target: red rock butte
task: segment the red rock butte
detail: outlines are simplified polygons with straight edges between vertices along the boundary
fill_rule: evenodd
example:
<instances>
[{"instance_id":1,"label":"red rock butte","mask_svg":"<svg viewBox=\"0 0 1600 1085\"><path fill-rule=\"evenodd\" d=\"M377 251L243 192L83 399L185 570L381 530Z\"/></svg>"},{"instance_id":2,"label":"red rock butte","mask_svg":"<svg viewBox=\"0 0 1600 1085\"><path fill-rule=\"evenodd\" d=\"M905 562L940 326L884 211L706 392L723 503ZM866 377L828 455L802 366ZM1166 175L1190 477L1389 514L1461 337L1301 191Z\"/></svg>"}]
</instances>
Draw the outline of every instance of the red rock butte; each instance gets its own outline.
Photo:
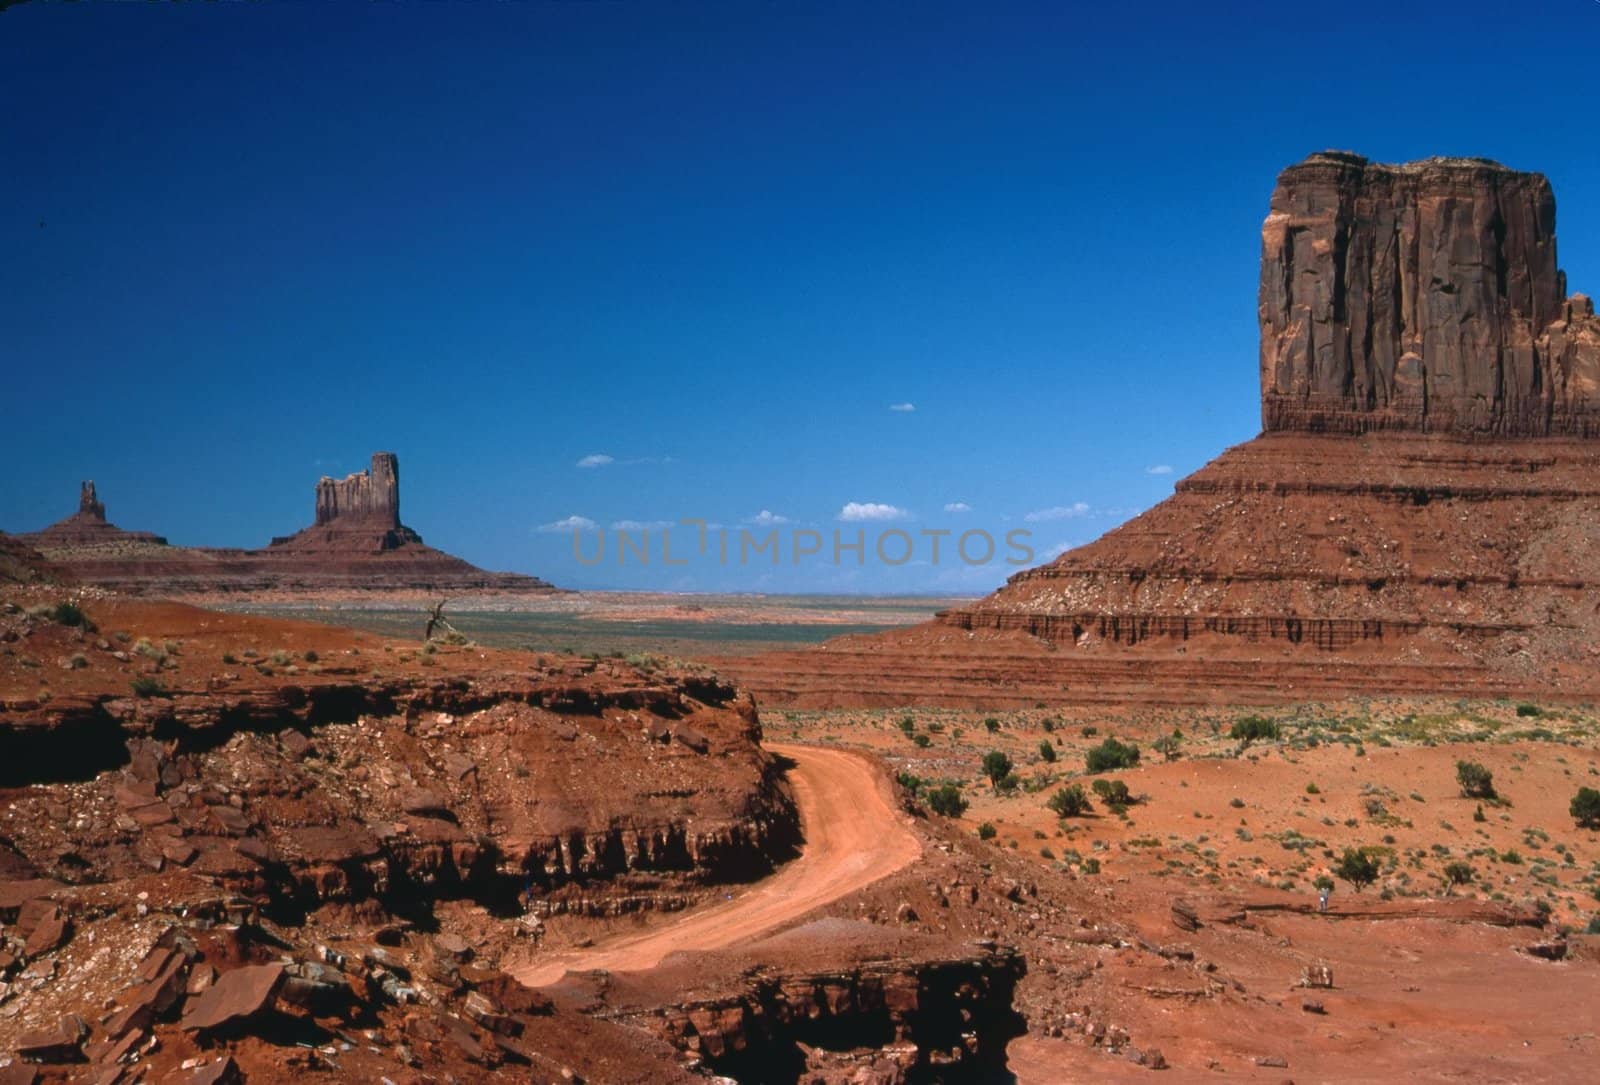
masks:
<instances>
[{"instance_id":1,"label":"red rock butte","mask_svg":"<svg viewBox=\"0 0 1600 1085\"><path fill-rule=\"evenodd\" d=\"M82 583L148 595L219 593L350 591L475 591L547 593L556 590L540 579L519 574L488 572L425 544L420 535L400 521L399 464L394 452L374 453L369 470L340 479L321 478L315 486L314 524L292 535L274 538L267 547L255 550L171 546L164 537L145 532L125 531L108 522L93 482L83 482L78 512L38 532L15 536L16 542L37 551L57 570Z\"/></svg>"},{"instance_id":2,"label":"red rock butte","mask_svg":"<svg viewBox=\"0 0 1600 1085\"><path fill-rule=\"evenodd\" d=\"M1566 294L1556 262L1554 197L1547 179L1480 159L1433 159L1397 166L1326 151L1281 173L1264 223L1259 302L1263 433L1176 483L1174 496L1089 544L1013 577L995 594L906 631L838 639L815 649L726 662L726 667L769 702L799 705L1276 702L1369 693L1594 695L1600 684L1595 665L1597 617L1592 593L1600 574L1600 327L1588 297Z\"/></svg>"}]
</instances>

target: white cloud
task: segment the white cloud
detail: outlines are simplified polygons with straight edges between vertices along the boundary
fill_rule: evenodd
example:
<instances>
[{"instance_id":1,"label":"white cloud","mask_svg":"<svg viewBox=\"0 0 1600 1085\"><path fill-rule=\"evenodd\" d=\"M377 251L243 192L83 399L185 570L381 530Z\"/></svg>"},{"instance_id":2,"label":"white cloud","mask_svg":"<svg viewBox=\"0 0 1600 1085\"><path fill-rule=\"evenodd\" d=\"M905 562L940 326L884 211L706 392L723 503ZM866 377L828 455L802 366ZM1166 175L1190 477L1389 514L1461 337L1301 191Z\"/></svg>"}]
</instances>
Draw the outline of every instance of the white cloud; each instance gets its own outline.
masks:
<instances>
[{"instance_id":1,"label":"white cloud","mask_svg":"<svg viewBox=\"0 0 1600 1085\"><path fill-rule=\"evenodd\" d=\"M908 514L905 510L889 504L866 502L849 502L843 506L838 516L838 520L846 522L885 521L904 519Z\"/></svg>"},{"instance_id":2,"label":"white cloud","mask_svg":"<svg viewBox=\"0 0 1600 1085\"><path fill-rule=\"evenodd\" d=\"M1042 560L1047 562L1053 560L1066 552L1075 548L1078 544L1071 542L1059 542L1045 551L1041 556Z\"/></svg>"},{"instance_id":3,"label":"white cloud","mask_svg":"<svg viewBox=\"0 0 1600 1085\"><path fill-rule=\"evenodd\" d=\"M540 532L551 533L562 533L572 531L583 531L594 530L598 526L596 522L586 517L576 515L572 515L560 520L540 526L536 530Z\"/></svg>"},{"instance_id":4,"label":"white cloud","mask_svg":"<svg viewBox=\"0 0 1600 1085\"><path fill-rule=\"evenodd\" d=\"M677 462L673 456L647 456L619 459L609 454L598 453L585 456L576 463L577 468L591 469L611 466L660 465L672 464Z\"/></svg>"},{"instance_id":5,"label":"white cloud","mask_svg":"<svg viewBox=\"0 0 1600 1085\"><path fill-rule=\"evenodd\" d=\"M1089 514L1090 506L1086 503L1080 501L1068 506L1056 506L1037 510L1030 512L1023 517L1026 522L1046 522L1081 517Z\"/></svg>"},{"instance_id":6,"label":"white cloud","mask_svg":"<svg viewBox=\"0 0 1600 1085\"><path fill-rule=\"evenodd\" d=\"M947 513L963 513L971 511L971 506L964 502L952 502L943 505L943 511Z\"/></svg>"},{"instance_id":7,"label":"white cloud","mask_svg":"<svg viewBox=\"0 0 1600 1085\"><path fill-rule=\"evenodd\" d=\"M675 526L675 522L666 520L644 521L625 519L611 523L611 529L617 531L645 531L666 529Z\"/></svg>"},{"instance_id":8,"label":"white cloud","mask_svg":"<svg viewBox=\"0 0 1600 1085\"><path fill-rule=\"evenodd\" d=\"M1153 476L1172 475L1174 468L1170 465L1164 464L1152 465L1146 469L1146 473Z\"/></svg>"},{"instance_id":9,"label":"white cloud","mask_svg":"<svg viewBox=\"0 0 1600 1085\"><path fill-rule=\"evenodd\" d=\"M748 523L759 526L774 526L787 524L790 522L789 518L766 509L762 509L759 513L749 519Z\"/></svg>"},{"instance_id":10,"label":"white cloud","mask_svg":"<svg viewBox=\"0 0 1600 1085\"><path fill-rule=\"evenodd\" d=\"M902 402L889 405L889 410L893 412L902 413L911 413L916 411L915 405L909 402Z\"/></svg>"}]
</instances>

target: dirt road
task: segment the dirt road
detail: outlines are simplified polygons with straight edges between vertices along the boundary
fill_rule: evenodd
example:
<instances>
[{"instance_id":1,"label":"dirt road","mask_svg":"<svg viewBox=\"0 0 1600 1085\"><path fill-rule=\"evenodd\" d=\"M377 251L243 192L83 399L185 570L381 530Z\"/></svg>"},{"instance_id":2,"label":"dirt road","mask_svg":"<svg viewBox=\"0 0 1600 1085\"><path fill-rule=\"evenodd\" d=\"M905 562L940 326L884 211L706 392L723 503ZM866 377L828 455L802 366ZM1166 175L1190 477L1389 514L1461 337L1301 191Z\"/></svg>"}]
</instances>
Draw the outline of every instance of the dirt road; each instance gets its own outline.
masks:
<instances>
[{"instance_id":1,"label":"dirt road","mask_svg":"<svg viewBox=\"0 0 1600 1085\"><path fill-rule=\"evenodd\" d=\"M864 756L840 750L776 744L767 747L795 761L790 780L800 817L804 841L801 855L774 875L728 900L685 913L670 923L584 949L546 957L512 973L524 984L537 987L554 983L571 970L641 971L655 966L670 952L718 949L767 932L814 909L904 868L920 856L921 846L895 802L891 787L879 769Z\"/></svg>"}]
</instances>

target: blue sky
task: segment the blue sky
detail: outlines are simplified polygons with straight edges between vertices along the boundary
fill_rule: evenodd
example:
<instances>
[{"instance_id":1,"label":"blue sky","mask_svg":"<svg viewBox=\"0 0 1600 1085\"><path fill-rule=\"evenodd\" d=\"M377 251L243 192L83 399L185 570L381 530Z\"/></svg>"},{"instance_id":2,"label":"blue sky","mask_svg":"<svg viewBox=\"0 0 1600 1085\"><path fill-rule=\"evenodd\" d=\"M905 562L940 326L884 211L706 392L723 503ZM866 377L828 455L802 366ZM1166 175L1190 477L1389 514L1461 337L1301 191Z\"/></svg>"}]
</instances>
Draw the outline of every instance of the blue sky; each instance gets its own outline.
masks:
<instances>
[{"instance_id":1,"label":"blue sky","mask_svg":"<svg viewBox=\"0 0 1600 1085\"><path fill-rule=\"evenodd\" d=\"M0 12L0 90L12 106L0 128L0 331L8 462L0 477L0 528L29 531L72 511L79 478L96 478L114 521L193 545L257 545L309 522L315 478L357 470L381 447L401 454L405 519L430 542L488 567L529 571L568 586L714 590L979 591L996 585L1013 567L875 563L578 565L569 535L537 529L577 515L600 525L699 517L735 528L765 512L831 534L847 504L893 506L902 518L866 529L1030 529L1036 552L1085 541L1169 493L1173 481L1258 430L1255 313L1259 228L1276 171L1320 148L1348 148L1381 160L1473 153L1549 174L1558 193L1561 261L1575 290L1600 291L1600 193L1593 120L1600 2L1544 0L1516 9L1469 3L1346 5L1310 18L1287 6L1122 4L1071 13L1056 5L531 4L527 5L25 4Z\"/></svg>"}]
</instances>

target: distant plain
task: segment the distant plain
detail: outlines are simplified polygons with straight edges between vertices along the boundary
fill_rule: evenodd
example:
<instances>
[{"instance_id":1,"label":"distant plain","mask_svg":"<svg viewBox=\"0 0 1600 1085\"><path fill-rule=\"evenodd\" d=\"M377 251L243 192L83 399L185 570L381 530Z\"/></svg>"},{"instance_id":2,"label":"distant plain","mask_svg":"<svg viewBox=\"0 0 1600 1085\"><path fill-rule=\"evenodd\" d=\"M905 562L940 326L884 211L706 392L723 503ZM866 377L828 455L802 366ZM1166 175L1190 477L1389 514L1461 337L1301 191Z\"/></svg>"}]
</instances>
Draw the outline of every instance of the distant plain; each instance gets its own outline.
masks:
<instances>
[{"instance_id":1,"label":"distant plain","mask_svg":"<svg viewBox=\"0 0 1600 1085\"><path fill-rule=\"evenodd\" d=\"M443 612L452 629L467 639L487 646L604 655L726 656L808 646L843 634L868 633L924 622L940 610L968 601L959 597L717 594L698 595L619 592L585 592L546 597L472 596L450 601ZM215 603L216 609L320 622L397 637L422 637L435 597L366 599L347 597L324 600L285 600Z\"/></svg>"}]
</instances>

